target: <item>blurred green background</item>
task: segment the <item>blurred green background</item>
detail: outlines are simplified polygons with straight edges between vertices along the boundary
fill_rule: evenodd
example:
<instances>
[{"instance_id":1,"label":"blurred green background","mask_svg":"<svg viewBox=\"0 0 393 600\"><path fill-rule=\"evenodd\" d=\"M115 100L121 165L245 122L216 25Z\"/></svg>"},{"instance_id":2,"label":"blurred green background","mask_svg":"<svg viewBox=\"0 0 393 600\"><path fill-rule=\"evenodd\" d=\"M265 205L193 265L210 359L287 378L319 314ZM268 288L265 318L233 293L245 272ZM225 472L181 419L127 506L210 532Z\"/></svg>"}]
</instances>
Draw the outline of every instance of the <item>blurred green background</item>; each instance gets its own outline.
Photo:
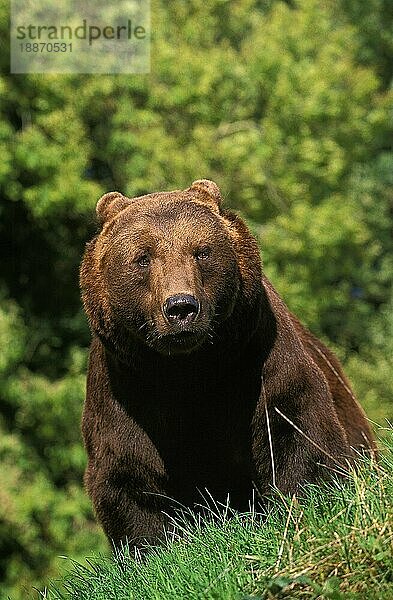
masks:
<instances>
[{"instance_id":1,"label":"blurred green background","mask_svg":"<svg viewBox=\"0 0 393 600\"><path fill-rule=\"evenodd\" d=\"M33 585L39 587L62 571L61 554L80 560L93 552L109 550L95 522L81 482L85 463L79 424L83 400L87 350L90 336L79 298L78 268L85 242L95 233L94 207L101 193L117 189L130 196L153 191L187 187L196 178L208 177L219 183L228 206L241 212L260 241L266 272L293 311L338 353L370 418L381 425L393 417L393 355L392 234L393 230L392 75L392 8L390 0L296 0L152 0L152 66L150 75L97 76L9 75L9 3L0 0L0 242L2 246L0 268L0 590L14 600L31 597Z\"/></svg>"}]
</instances>

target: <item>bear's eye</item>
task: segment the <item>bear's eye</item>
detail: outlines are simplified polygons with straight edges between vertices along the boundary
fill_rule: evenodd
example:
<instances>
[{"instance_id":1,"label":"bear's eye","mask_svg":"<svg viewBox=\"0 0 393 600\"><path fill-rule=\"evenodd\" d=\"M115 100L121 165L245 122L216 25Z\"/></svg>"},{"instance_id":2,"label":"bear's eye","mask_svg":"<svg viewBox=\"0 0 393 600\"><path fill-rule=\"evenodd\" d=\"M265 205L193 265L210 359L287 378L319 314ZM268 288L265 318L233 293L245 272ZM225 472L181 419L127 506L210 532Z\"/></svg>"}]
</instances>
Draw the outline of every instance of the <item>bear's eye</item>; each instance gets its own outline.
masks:
<instances>
[{"instance_id":1,"label":"bear's eye","mask_svg":"<svg viewBox=\"0 0 393 600\"><path fill-rule=\"evenodd\" d=\"M140 256L139 257L136 262L141 267L147 267L149 266L151 261L150 256L146 253Z\"/></svg>"},{"instance_id":2,"label":"bear's eye","mask_svg":"<svg viewBox=\"0 0 393 600\"><path fill-rule=\"evenodd\" d=\"M198 260L205 260L209 258L211 253L211 252L210 248L206 247L199 249L195 252L195 258Z\"/></svg>"}]
</instances>

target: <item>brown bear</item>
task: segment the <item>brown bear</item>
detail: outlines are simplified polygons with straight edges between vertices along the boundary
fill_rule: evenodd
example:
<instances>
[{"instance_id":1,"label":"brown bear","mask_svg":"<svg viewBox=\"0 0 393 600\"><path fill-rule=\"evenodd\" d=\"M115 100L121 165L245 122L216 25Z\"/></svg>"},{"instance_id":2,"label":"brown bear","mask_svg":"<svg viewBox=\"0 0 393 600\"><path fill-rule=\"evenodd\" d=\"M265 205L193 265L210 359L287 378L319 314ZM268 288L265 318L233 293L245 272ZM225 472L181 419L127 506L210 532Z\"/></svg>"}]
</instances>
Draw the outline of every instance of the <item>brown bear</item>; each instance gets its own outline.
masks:
<instances>
[{"instance_id":1,"label":"brown bear","mask_svg":"<svg viewBox=\"0 0 393 600\"><path fill-rule=\"evenodd\" d=\"M85 480L97 517L115 547L126 540L136 546L162 539L173 500L186 507L201 501L200 491L207 490L215 500L228 501L234 509L247 510L254 488L262 498L275 488L286 494L296 493L305 482L313 482L333 471L343 473L358 451L375 451L371 430L336 357L292 315L262 272L258 245L239 216L221 208L221 193L214 181L197 180L185 191L159 192L131 199L115 191L102 196L96 207L102 230L87 246L81 269L82 298L93 334L82 428L88 459Z\"/></svg>"}]
</instances>

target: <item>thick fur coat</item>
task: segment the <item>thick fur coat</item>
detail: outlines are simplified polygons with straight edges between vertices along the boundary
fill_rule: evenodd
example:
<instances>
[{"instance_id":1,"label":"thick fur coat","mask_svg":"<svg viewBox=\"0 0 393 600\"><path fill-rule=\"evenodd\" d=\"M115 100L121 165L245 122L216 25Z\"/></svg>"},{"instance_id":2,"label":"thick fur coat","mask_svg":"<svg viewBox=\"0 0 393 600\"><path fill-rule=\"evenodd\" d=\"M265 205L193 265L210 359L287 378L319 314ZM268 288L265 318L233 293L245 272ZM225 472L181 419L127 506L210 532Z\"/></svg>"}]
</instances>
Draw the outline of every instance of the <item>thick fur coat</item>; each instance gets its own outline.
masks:
<instances>
[{"instance_id":1,"label":"thick fur coat","mask_svg":"<svg viewBox=\"0 0 393 600\"><path fill-rule=\"evenodd\" d=\"M215 499L224 501L228 494L232 507L247 510L254 487L262 497L275 487L284 493L295 494L305 482L314 482L351 462L358 450L373 451L374 443L370 428L336 357L290 313L263 273L257 244L240 217L221 208L221 193L214 182L199 179L188 190L150 194L132 200L115 191L104 196L96 204L101 230L87 246L81 269L81 287L84 306L93 332L82 428L88 459L85 482L98 518L111 542L116 545L126 540L137 546L162 539L172 499L188 507L201 500L200 491L207 489Z\"/></svg>"}]
</instances>

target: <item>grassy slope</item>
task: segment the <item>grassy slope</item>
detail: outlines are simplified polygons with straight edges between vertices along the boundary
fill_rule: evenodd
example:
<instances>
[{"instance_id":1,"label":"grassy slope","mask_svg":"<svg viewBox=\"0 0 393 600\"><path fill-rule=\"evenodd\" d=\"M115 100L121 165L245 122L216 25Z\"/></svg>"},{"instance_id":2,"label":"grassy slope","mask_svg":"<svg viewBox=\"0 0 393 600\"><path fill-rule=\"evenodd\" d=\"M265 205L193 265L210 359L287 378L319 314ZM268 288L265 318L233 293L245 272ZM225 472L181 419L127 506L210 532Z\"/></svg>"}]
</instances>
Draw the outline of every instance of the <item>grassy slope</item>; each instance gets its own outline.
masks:
<instances>
[{"instance_id":1,"label":"grassy slope","mask_svg":"<svg viewBox=\"0 0 393 600\"><path fill-rule=\"evenodd\" d=\"M205 521L202 527L197 521L192 526L179 523L183 538L169 542L166 548L152 551L144 563L134 560L125 554L113 560L98 558L91 559L85 567L76 563L63 583L55 583L41 595L51 600L69 599L78 600L167 600L225 599L252 600L270 598L312 598L386 600L393 598L393 433L389 432L379 467L367 464L345 484L334 482L323 488L309 487L306 499L298 502L285 498L278 499L263 526L259 515L231 515L221 507L211 507L212 513L220 513L218 525L217 518Z\"/></svg>"}]
</instances>

